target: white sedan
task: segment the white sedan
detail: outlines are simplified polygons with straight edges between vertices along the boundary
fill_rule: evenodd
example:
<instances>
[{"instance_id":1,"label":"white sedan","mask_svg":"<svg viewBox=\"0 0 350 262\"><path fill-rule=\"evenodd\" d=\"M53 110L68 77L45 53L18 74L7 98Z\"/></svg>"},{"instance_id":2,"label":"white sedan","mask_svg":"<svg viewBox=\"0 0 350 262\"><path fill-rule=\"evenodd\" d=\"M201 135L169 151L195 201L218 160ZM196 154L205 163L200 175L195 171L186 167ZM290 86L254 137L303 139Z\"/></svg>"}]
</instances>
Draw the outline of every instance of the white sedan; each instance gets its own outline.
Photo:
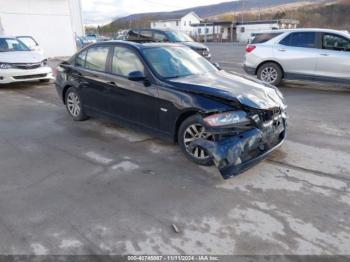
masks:
<instances>
[{"instance_id":1,"label":"white sedan","mask_svg":"<svg viewBox=\"0 0 350 262\"><path fill-rule=\"evenodd\" d=\"M52 69L47 65L47 61L44 56L40 53L35 51L30 50L26 45L14 37L10 37L0 36L0 84L4 84L16 82L31 81L38 80L44 82L48 82L53 78Z\"/></svg>"}]
</instances>

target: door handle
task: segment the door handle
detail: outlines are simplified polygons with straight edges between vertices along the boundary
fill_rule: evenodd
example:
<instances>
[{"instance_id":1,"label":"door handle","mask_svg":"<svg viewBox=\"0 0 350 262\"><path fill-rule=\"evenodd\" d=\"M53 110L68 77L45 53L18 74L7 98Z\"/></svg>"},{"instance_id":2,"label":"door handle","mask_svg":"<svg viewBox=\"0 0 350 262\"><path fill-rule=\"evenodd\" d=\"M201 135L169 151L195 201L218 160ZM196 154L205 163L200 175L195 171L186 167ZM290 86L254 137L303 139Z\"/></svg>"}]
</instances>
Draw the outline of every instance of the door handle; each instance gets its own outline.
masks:
<instances>
[{"instance_id":1,"label":"door handle","mask_svg":"<svg viewBox=\"0 0 350 262\"><path fill-rule=\"evenodd\" d=\"M329 54L325 53L319 55L323 56L329 56Z\"/></svg>"},{"instance_id":2,"label":"door handle","mask_svg":"<svg viewBox=\"0 0 350 262\"><path fill-rule=\"evenodd\" d=\"M282 52L286 52L288 50L284 49L278 49L278 51Z\"/></svg>"},{"instance_id":3,"label":"door handle","mask_svg":"<svg viewBox=\"0 0 350 262\"><path fill-rule=\"evenodd\" d=\"M112 85L116 87L118 87L118 86L115 82L111 81L109 82L107 82L107 84Z\"/></svg>"}]
</instances>

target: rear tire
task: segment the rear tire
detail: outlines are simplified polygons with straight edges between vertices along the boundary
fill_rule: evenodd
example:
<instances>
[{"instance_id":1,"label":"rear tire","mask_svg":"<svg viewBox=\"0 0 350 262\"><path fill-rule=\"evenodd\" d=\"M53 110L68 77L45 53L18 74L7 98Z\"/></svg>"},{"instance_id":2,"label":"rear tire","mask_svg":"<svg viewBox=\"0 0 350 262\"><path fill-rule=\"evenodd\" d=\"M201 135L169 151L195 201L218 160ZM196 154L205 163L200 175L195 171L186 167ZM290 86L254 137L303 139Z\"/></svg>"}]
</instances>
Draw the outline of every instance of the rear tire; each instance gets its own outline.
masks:
<instances>
[{"instance_id":1,"label":"rear tire","mask_svg":"<svg viewBox=\"0 0 350 262\"><path fill-rule=\"evenodd\" d=\"M83 104L79 94L76 89L71 87L66 91L65 96L65 102L67 110L70 116L71 116L74 121L82 121L87 119L88 118L84 112L83 108Z\"/></svg>"},{"instance_id":2,"label":"rear tire","mask_svg":"<svg viewBox=\"0 0 350 262\"><path fill-rule=\"evenodd\" d=\"M272 85L277 86L281 83L283 76L283 72L281 68L278 64L271 62L267 63L266 63L259 67L257 74L258 79L262 80L262 81Z\"/></svg>"},{"instance_id":3,"label":"rear tire","mask_svg":"<svg viewBox=\"0 0 350 262\"><path fill-rule=\"evenodd\" d=\"M178 143L181 149L187 158L195 163L200 165L209 166L213 164L212 158L209 155L204 149L197 147L191 151L188 147L192 141L194 141L200 138L209 139L210 141L210 135L205 133L205 129L203 125L199 123L198 118L198 114L193 116L189 117L182 122L179 128L178 133Z\"/></svg>"}]
</instances>

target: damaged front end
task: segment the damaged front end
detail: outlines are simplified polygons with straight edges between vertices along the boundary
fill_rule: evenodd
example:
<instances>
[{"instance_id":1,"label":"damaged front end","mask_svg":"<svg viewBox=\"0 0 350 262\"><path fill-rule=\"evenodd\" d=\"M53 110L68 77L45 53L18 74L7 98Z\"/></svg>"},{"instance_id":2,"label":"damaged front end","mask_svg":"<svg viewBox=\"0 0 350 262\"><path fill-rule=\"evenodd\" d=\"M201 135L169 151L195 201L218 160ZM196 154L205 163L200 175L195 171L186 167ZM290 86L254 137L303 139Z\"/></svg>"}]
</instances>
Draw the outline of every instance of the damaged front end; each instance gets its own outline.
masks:
<instances>
[{"instance_id":1,"label":"damaged front end","mask_svg":"<svg viewBox=\"0 0 350 262\"><path fill-rule=\"evenodd\" d=\"M245 171L265 158L270 153L279 147L283 142L286 136L287 116L284 109L276 108L267 110L255 109L249 109L244 111L245 115L239 122L237 116L237 123L226 125L214 125L215 121L218 122L215 116L201 117L197 120L205 127L207 133L210 133L214 139L210 140L201 138L192 142L189 146L189 149L199 147L203 149L208 153L219 170L224 179L228 179Z\"/></svg>"}]
</instances>

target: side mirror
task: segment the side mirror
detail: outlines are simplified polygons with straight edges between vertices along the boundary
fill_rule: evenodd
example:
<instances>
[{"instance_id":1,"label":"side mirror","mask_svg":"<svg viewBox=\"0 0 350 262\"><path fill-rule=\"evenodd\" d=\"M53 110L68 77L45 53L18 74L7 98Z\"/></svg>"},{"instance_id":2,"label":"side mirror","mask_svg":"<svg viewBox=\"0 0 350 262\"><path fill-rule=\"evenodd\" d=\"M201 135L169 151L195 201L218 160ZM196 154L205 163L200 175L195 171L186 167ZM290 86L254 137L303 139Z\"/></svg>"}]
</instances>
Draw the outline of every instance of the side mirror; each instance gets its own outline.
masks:
<instances>
[{"instance_id":1,"label":"side mirror","mask_svg":"<svg viewBox=\"0 0 350 262\"><path fill-rule=\"evenodd\" d=\"M128 79L132 81L142 81L146 79L146 77L143 72L139 71L132 71L134 72L130 72L128 76Z\"/></svg>"},{"instance_id":2,"label":"side mirror","mask_svg":"<svg viewBox=\"0 0 350 262\"><path fill-rule=\"evenodd\" d=\"M219 63L216 62L212 64L219 70L222 70L221 65L220 67Z\"/></svg>"}]
</instances>

